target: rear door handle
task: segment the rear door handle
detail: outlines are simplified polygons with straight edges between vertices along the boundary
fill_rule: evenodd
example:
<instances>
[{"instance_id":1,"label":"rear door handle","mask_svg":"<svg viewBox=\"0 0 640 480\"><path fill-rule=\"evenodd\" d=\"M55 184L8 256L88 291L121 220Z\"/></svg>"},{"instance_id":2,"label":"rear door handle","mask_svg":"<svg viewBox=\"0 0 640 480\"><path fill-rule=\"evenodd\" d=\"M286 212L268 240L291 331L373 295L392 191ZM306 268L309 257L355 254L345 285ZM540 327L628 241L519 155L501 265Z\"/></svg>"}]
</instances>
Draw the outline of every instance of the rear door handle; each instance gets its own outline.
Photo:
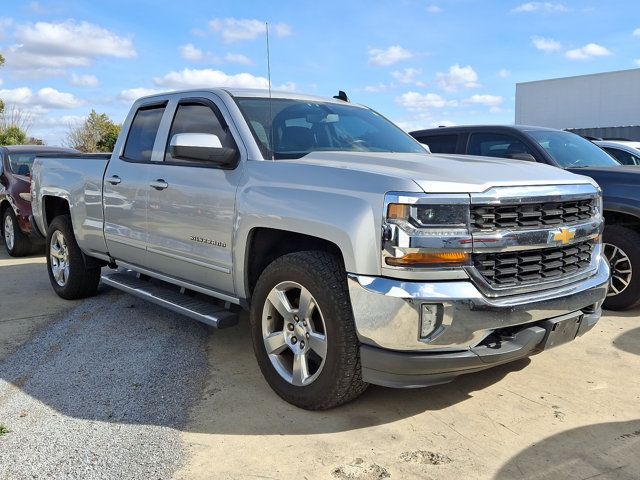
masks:
<instances>
[{"instance_id":1,"label":"rear door handle","mask_svg":"<svg viewBox=\"0 0 640 480\"><path fill-rule=\"evenodd\" d=\"M167 182L162 179L158 179L158 180L150 182L150 186L155 189L160 191L165 189L169 186Z\"/></svg>"},{"instance_id":2,"label":"rear door handle","mask_svg":"<svg viewBox=\"0 0 640 480\"><path fill-rule=\"evenodd\" d=\"M120 184L122 180L121 179L119 176L115 175L113 175L113 176L107 179L107 182L113 185L115 185Z\"/></svg>"}]
</instances>

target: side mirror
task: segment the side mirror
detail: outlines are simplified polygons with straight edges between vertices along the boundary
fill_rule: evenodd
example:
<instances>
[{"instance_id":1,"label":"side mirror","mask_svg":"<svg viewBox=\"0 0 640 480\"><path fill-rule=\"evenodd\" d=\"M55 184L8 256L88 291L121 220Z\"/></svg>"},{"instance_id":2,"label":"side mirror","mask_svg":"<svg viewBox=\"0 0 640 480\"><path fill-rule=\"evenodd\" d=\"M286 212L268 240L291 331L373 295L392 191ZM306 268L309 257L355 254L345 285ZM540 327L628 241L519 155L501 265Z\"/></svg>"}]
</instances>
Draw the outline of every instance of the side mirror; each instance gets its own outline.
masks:
<instances>
[{"instance_id":1,"label":"side mirror","mask_svg":"<svg viewBox=\"0 0 640 480\"><path fill-rule=\"evenodd\" d=\"M238 157L238 150L231 148L223 147L218 136L213 134L197 133L185 133L174 135L170 142L169 150L173 158L209 162L222 167L233 167L237 163Z\"/></svg>"},{"instance_id":2,"label":"side mirror","mask_svg":"<svg viewBox=\"0 0 640 480\"><path fill-rule=\"evenodd\" d=\"M428 144L427 144L420 142L421 146L425 149L427 153L432 153Z\"/></svg>"},{"instance_id":3,"label":"side mirror","mask_svg":"<svg viewBox=\"0 0 640 480\"><path fill-rule=\"evenodd\" d=\"M508 158L513 159L525 161L536 162L536 160L534 156L528 153L514 153L516 154L512 154L508 155Z\"/></svg>"}]
</instances>

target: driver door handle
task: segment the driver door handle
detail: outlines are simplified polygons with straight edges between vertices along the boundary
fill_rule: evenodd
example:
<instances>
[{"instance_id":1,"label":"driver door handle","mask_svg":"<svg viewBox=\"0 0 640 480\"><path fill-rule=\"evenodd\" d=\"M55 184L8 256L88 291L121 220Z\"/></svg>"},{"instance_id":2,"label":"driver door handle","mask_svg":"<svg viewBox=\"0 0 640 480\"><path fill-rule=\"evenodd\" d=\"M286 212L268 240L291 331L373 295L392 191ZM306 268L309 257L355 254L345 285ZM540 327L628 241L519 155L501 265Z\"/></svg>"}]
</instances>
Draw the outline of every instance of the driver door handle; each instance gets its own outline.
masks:
<instances>
[{"instance_id":1,"label":"driver door handle","mask_svg":"<svg viewBox=\"0 0 640 480\"><path fill-rule=\"evenodd\" d=\"M150 182L150 186L155 189L159 191L166 189L169 186L167 182L162 179L158 179L155 181Z\"/></svg>"},{"instance_id":2,"label":"driver door handle","mask_svg":"<svg viewBox=\"0 0 640 480\"><path fill-rule=\"evenodd\" d=\"M115 175L114 175L107 179L107 182L111 184L111 185L115 185L120 184L122 180L121 179L119 176Z\"/></svg>"}]
</instances>

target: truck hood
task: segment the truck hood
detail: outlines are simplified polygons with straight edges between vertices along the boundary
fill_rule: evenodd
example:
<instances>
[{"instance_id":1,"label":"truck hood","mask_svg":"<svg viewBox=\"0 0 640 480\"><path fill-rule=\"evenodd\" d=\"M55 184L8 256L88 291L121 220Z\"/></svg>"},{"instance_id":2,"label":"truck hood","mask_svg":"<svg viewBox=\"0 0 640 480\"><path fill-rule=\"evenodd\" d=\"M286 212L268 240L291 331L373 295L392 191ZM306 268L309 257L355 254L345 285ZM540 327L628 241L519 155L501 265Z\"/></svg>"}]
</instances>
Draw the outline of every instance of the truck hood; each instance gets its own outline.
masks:
<instances>
[{"instance_id":1,"label":"truck hood","mask_svg":"<svg viewBox=\"0 0 640 480\"><path fill-rule=\"evenodd\" d=\"M591 178L578 176L558 168L532 162L486 157L455 155L432 154L335 152L313 152L297 160L278 160L303 165L308 164L362 171L412 180L426 193L479 193L498 186L546 185L595 183Z\"/></svg>"}]
</instances>

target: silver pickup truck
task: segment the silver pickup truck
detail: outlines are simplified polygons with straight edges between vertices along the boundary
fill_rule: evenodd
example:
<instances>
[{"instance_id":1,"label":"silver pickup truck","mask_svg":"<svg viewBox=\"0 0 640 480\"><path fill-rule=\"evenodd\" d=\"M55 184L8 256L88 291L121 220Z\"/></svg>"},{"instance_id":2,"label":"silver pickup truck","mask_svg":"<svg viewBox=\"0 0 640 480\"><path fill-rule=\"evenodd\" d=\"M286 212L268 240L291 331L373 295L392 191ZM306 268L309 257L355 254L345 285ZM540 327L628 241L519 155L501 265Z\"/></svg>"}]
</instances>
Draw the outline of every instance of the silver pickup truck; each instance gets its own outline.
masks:
<instances>
[{"instance_id":1,"label":"silver pickup truck","mask_svg":"<svg viewBox=\"0 0 640 480\"><path fill-rule=\"evenodd\" d=\"M370 383L393 387L419 387L447 382L460 375L525 357L583 335L598 322L609 279L609 268L601 253L602 211L599 188L591 179L530 162L490 158L427 154L422 146L376 112L338 98L330 99L287 93L223 89L207 89L146 97L134 103L112 155L49 157L35 162L32 181L33 221L48 243L48 270L52 286L61 297L71 299L95 294L100 281L216 327L234 326L242 309L250 310L250 327L257 361L268 383L284 400L306 409L328 409L357 397Z\"/></svg>"}]
</instances>

